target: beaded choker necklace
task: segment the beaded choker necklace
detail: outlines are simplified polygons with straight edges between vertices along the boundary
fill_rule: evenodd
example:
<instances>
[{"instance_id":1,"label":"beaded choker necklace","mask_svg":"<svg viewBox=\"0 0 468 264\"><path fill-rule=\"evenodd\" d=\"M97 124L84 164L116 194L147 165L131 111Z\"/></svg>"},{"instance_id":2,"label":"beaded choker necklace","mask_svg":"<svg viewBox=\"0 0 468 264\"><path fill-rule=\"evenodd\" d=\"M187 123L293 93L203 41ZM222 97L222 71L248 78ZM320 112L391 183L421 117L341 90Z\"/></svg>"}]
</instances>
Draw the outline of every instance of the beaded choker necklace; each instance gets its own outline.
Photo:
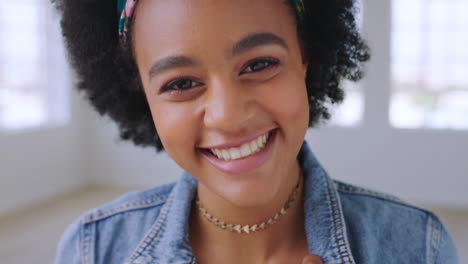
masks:
<instances>
[{"instance_id":1,"label":"beaded choker necklace","mask_svg":"<svg viewBox=\"0 0 468 264\"><path fill-rule=\"evenodd\" d=\"M241 234L249 234L264 230L265 229L277 222L286 214L291 205L296 199L301 182L302 176L300 176L298 181L296 185L285 204L274 216L267 220L258 224L250 225L245 225L226 223L220 220L209 213L202 205L199 199L197 197L196 204L200 212L208 221L212 223L216 226L224 230Z\"/></svg>"}]
</instances>

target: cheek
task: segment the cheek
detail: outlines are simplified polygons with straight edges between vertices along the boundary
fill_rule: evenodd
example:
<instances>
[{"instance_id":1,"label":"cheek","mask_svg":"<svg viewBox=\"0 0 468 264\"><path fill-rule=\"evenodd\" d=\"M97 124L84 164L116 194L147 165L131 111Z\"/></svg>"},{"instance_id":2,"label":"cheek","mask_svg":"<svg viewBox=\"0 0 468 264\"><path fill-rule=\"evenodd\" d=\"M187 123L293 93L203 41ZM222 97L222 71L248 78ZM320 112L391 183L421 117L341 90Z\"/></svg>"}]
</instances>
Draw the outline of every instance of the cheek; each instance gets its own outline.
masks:
<instances>
[{"instance_id":1,"label":"cheek","mask_svg":"<svg viewBox=\"0 0 468 264\"><path fill-rule=\"evenodd\" d=\"M286 122L303 123L308 127L309 113L309 107L307 97L307 93L304 81L299 77L292 78L288 77L279 79L267 87L268 92L265 92L265 100L269 106L270 112L279 119L278 122Z\"/></svg>"},{"instance_id":2,"label":"cheek","mask_svg":"<svg viewBox=\"0 0 468 264\"><path fill-rule=\"evenodd\" d=\"M193 109L187 109L187 106L160 101L158 102L151 103L150 106L153 118L158 134L165 149L168 154L174 157L190 153L189 149L194 149L196 139L198 131L196 119Z\"/></svg>"}]
</instances>

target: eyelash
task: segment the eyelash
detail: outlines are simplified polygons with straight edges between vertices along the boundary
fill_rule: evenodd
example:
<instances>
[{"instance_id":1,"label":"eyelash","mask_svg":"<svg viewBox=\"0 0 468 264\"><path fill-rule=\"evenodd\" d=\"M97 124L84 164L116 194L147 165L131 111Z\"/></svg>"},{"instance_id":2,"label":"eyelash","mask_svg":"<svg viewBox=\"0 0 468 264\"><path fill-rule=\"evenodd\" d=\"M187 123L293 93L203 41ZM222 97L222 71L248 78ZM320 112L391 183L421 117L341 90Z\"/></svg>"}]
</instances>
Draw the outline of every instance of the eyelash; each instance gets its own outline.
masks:
<instances>
[{"instance_id":1,"label":"eyelash","mask_svg":"<svg viewBox=\"0 0 468 264\"><path fill-rule=\"evenodd\" d=\"M265 72L271 70L279 65L280 63L277 59L269 58L258 58L248 62L243 68L243 69L240 74L245 73L250 74L254 73ZM197 85L195 84L202 84L198 82L193 80L189 77L182 77L170 82L162 87L161 92L171 91L180 92L191 89ZM252 65L256 63L263 63L264 65L259 70L255 70L251 69L249 72L245 72L246 69L254 66ZM176 85L181 84L187 84L186 81L190 81L190 87L185 89L174 88Z\"/></svg>"},{"instance_id":2,"label":"eyelash","mask_svg":"<svg viewBox=\"0 0 468 264\"><path fill-rule=\"evenodd\" d=\"M197 84L198 82L191 79L192 78L186 77L182 77L180 78L170 82L162 87L161 92L172 91L178 92L182 92L186 90L188 90L194 87L193 83L194 84ZM190 87L186 89L182 89L174 88L174 86L189 81L191 85Z\"/></svg>"},{"instance_id":3,"label":"eyelash","mask_svg":"<svg viewBox=\"0 0 468 264\"><path fill-rule=\"evenodd\" d=\"M257 63L267 63L267 66L266 66L261 69L256 71L251 71L247 73L250 73L261 72L265 71L270 70L275 67L279 65L279 61L277 59L269 58L258 58L251 61L249 61L243 69L241 73L245 71L246 68L251 67L252 67L252 64Z\"/></svg>"}]
</instances>

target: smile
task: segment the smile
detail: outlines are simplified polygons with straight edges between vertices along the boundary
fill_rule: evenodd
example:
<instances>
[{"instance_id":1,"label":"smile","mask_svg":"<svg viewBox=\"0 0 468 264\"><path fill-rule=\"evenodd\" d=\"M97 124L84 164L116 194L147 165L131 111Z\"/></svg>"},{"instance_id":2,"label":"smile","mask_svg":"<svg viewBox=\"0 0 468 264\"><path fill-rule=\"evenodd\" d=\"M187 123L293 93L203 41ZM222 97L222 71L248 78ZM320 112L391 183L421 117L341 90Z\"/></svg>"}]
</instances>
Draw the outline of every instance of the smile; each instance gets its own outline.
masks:
<instances>
[{"instance_id":1,"label":"smile","mask_svg":"<svg viewBox=\"0 0 468 264\"><path fill-rule=\"evenodd\" d=\"M269 160L273 153L278 129L274 129L248 141L235 145L231 145L218 146L205 149L201 149L201 153L205 159L207 159L214 167L223 172L229 174L242 174L254 171L262 166Z\"/></svg>"},{"instance_id":2,"label":"smile","mask_svg":"<svg viewBox=\"0 0 468 264\"><path fill-rule=\"evenodd\" d=\"M218 149L214 148L210 149L211 153L219 159L226 161L241 159L251 156L263 150L270 136L271 132L269 132L249 142L243 144L239 147L228 148L224 149Z\"/></svg>"}]
</instances>

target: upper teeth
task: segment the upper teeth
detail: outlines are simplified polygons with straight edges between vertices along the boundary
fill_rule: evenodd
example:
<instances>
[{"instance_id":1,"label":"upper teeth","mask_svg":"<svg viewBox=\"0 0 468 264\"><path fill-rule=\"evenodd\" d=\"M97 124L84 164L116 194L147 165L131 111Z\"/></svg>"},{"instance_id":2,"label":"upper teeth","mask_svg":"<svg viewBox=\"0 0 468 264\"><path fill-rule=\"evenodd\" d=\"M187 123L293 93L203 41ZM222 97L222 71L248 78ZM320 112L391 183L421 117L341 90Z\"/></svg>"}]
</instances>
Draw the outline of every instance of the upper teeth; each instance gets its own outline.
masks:
<instances>
[{"instance_id":1,"label":"upper teeth","mask_svg":"<svg viewBox=\"0 0 468 264\"><path fill-rule=\"evenodd\" d=\"M267 133L250 142L244 144L239 147L235 148L223 149L210 149L213 154L220 159L227 161L237 159L241 159L254 154L262 150L266 144L269 134Z\"/></svg>"}]
</instances>

